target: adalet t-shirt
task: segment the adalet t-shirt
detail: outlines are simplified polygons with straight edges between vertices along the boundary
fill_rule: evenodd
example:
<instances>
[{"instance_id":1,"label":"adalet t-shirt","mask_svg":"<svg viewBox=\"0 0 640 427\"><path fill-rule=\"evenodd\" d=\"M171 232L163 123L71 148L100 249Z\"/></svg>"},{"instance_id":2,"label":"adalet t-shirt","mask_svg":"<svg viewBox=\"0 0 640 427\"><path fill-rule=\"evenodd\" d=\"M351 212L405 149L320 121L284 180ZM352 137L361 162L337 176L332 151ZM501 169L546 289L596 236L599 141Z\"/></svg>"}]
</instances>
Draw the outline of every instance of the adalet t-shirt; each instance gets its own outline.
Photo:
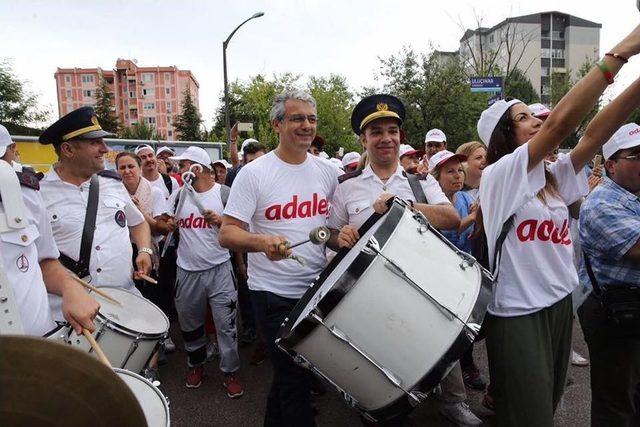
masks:
<instances>
[{"instance_id":1,"label":"adalet t-shirt","mask_svg":"<svg viewBox=\"0 0 640 427\"><path fill-rule=\"evenodd\" d=\"M557 180L559 197L547 195L545 204L536 195L545 185L545 161L528 172L528 143L519 147L512 153L484 169L480 186L480 197L485 230L488 242L489 260L493 262L496 241L506 220L515 213L514 224L508 233L502 248L499 275L488 310L493 315L507 317L526 315L550 306L557 302L573 291L578 286L578 277L573 262L573 244L570 229L570 219L567 207L589 192L585 170L575 172L569 154L561 154L556 162L548 165L549 170Z\"/></svg>"},{"instance_id":2,"label":"adalet t-shirt","mask_svg":"<svg viewBox=\"0 0 640 427\"><path fill-rule=\"evenodd\" d=\"M308 154L303 164L293 165L283 161L272 151L243 167L235 178L224 214L249 224L251 233L284 236L291 244L308 239L309 232L316 227L326 225L332 197L338 183L338 170L328 161ZM308 243L294 248L293 253L304 258L306 262L306 267L291 259L271 262L263 252L248 253L248 287L253 290L268 291L287 298L301 298L318 273L326 266L325 246Z\"/></svg>"}]
</instances>

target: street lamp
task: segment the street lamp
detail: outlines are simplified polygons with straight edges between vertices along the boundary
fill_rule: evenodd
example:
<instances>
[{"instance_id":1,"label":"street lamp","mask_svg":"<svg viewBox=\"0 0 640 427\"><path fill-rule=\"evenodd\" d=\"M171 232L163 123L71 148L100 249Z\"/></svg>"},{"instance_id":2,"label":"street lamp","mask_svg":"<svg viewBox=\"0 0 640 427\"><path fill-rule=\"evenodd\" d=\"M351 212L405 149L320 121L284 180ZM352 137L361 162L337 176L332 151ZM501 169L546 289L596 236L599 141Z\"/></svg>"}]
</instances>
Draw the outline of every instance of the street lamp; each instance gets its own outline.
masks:
<instances>
[{"instance_id":1,"label":"street lamp","mask_svg":"<svg viewBox=\"0 0 640 427\"><path fill-rule=\"evenodd\" d=\"M228 88L227 71L226 50L229 43L234 34L238 31L239 28L249 21L256 18L262 17L264 14L264 12L257 12L237 26L229 35L223 43L223 62L224 84L224 91L225 113L225 122L226 136L227 142L230 142L230 127L231 129L229 111Z\"/></svg>"}]
</instances>

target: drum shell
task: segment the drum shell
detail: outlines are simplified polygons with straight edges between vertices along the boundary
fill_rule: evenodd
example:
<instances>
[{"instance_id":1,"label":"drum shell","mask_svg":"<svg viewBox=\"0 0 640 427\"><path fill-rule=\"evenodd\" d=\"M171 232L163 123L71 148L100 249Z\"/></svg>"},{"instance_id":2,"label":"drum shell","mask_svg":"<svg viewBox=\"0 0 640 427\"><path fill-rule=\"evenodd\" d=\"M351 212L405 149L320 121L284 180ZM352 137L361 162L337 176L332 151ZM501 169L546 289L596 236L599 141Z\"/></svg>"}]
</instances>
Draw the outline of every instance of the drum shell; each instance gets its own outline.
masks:
<instances>
[{"instance_id":1,"label":"drum shell","mask_svg":"<svg viewBox=\"0 0 640 427\"><path fill-rule=\"evenodd\" d=\"M127 384L140 404L143 411L149 427L170 427L170 416L169 403L167 399L157 387L143 377L127 370L114 368L114 372Z\"/></svg>"}]
</instances>

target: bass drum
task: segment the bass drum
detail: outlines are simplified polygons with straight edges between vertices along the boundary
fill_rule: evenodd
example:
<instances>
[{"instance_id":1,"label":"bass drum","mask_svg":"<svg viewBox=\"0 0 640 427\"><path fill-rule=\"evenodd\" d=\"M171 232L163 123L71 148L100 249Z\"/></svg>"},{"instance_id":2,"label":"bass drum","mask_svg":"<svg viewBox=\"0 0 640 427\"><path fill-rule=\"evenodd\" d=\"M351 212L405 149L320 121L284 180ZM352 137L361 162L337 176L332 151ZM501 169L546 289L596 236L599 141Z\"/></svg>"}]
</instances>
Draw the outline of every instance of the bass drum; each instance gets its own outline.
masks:
<instances>
[{"instance_id":1,"label":"bass drum","mask_svg":"<svg viewBox=\"0 0 640 427\"><path fill-rule=\"evenodd\" d=\"M383 421L405 412L420 403L442 379L475 339L485 314L491 292L492 278L470 255L460 251L430 226L424 216L409 209L403 201L396 199L386 214L372 216L359 230L361 238L352 249L341 251L314 282L283 323L276 340L277 345L299 363L323 377L342 393L347 403L362 412L369 420Z\"/></svg>"}]
</instances>

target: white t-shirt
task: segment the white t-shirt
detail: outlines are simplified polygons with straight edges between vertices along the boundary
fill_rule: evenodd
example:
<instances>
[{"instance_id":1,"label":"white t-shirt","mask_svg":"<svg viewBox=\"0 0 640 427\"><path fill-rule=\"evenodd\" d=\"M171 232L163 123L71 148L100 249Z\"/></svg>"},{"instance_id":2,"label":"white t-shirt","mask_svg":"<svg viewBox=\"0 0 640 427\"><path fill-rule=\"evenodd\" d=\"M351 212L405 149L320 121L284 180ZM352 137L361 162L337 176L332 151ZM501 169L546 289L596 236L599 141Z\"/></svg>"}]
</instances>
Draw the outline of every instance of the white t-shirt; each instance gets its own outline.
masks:
<instances>
[{"instance_id":1,"label":"white t-shirt","mask_svg":"<svg viewBox=\"0 0 640 427\"><path fill-rule=\"evenodd\" d=\"M498 316L509 317L529 314L550 306L563 298L574 290L578 284L578 277L573 262L573 244L570 229L570 219L567 207L589 192L585 170L575 173L569 154L561 154L556 162L547 167L557 180L560 198L546 195L546 205L535 195L545 186L544 161L528 172L528 144L524 144L484 170L481 180L480 197L488 245L489 261L493 263L495 244L503 225L509 217L515 213L514 224L508 233L502 248L499 277L494 289L493 297L488 309L490 313Z\"/></svg>"},{"instance_id":2,"label":"white t-shirt","mask_svg":"<svg viewBox=\"0 0 640 427\"><path fill-rule=\"evenodd\" d=\"M169 192L162 176L163 175L158 175L157 179L153 181L152 180L148 180L153 187L157 188L161 191L163 196L165 200L169 200L169 197L174 194L180 189L179 185L177 181L174 177L170 176L172 184L172 188L171 195Z\"/></svg>"},{"instance_id":3,"label":"white t-shirt","mask_svg":"<svg viewBox=\"0 0 640 427\"><path fill-rule=\"evenodd\" d=\"M301 164L294 165L283 162L273 151L242 167L234 182L224 214L249 224L252 233L284 236L291 243L307 240L309 233L313 228L326 225L331 200L338 181L338 169L328 161L311 155ZM287 298L300 298L326 264L324 245L315 245L308 243L293 249L293 253L304 258L307 264L302 266L294 260L269 261L264 253L248 253L248 285L251 290L268 291Z\"/></svg>"},{"instance_id":4,"label":"white t-shirt","mask_svg":"<svg viewBox=\"0 0 640 427\"><path fill-rule=\"evenodd\" d=\"M229 251L221 247L218 240L219 228L208 224L198 209L189 193L185 191L179 196L185 198L180 210L175 215L180 237L177 252L177 265L181 268L188 271L201 271L210 269L227 261L230 257ZM209 209L221 215L223 208L220 192L220 185L216 184L208 191L201 193L196 193L205 209Z\"/></svg>"},{"instance_id":5,"label":"white t-shirt","mask_svg":"<svg viewBox=\"0 0 640 427\"><path fill-rule=\"evenodd\" d=\"M392 194L404 200L410 200L415 202L415 197L412 191L407 178L403 173L404 169L399 165L395 172L386 182L382 182L369 165L364 169L360 175L346 180L339 184L334 195L331 212L328 223L329 228L340 229L345 225L349 224L358 228L374 213L373 205L377 197L384 192ZM426 175L426 178L419 181L429 204L450 204L437 181L430 175Z\"/></svg>"}]
</instances>

